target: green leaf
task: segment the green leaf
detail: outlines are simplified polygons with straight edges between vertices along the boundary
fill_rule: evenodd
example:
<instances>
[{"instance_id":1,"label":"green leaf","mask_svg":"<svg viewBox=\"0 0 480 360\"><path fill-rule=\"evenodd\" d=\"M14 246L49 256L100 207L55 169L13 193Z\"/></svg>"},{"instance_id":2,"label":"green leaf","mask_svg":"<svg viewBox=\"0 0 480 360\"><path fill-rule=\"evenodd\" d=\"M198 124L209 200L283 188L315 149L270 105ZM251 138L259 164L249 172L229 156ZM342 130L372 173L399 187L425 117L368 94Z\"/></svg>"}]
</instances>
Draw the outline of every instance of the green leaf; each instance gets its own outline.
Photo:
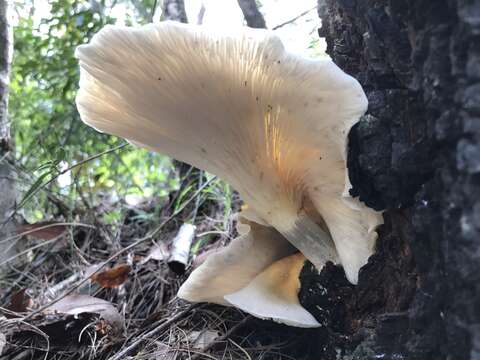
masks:
<instances>
[{"instance_id":1,"label":"green leaf","mask_svg":"<svg viewBox=\"0 0 480 360\"><path fill-rule=\"evenodd\" d=\"M48 180L44 180L48 177L47 176L51 175L51 172L46 172L42 174L41 174L30 188L25 194L20 202L17 207L17 210L22 208L38 191L42 189L45 184L48 183Z\"/></svg>"}]
</instances>

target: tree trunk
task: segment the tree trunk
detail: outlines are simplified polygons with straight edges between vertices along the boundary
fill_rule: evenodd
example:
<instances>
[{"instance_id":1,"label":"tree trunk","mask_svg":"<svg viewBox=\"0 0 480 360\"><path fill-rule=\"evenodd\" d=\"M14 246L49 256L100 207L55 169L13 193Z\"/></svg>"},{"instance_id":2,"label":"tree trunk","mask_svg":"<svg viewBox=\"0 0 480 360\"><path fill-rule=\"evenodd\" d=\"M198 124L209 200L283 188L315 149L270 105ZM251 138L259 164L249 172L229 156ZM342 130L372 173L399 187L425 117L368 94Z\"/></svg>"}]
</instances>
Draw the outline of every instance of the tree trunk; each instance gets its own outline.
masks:
<instances>
[{"instance_id":1,"label":"tree trunk","mask_svg":"<svg viewBox=\"0 0 480 360\"><path fill-rule=\"evenodd\" d=\"M335 317L329 326L346 337L331 335L322 351L325 359L480 359L480 0L328 0L318 2L323 23L321 35L326 37L329 53L337 65L360 81L369 99L369 111L351 132L348 164L353 187L352 193L375 209L385 209L385 224L380 228L376 254L361 271L358 286L354 288L342 282L334 266L327 266L319 276L332 295L339 294L344 300L330 302ZM302 295L302 302L314 312L312 302ZM338 345L345 350L340 358L335 356ZM313 275L303 272L305 282Z\"/></svg>"},{"instance_id":2,"label":"tree trunk","mask_svg":"<svg viewBox=\"0 0 480 360\"><path fill-rule=\"evenodd\" d=\"M256 3L256 0L238 0L238 3L241 9L248 26L252 28L266 28L266 23L263 16L260 12Z\"/></svg>"},{"instance_id":3,"label":"tree trunk","mask_svg":"<svg viewBox=\"0 0 480 360\"><path fill-rule=\"evenodd\" d=\"M186 13L185 9L184 0L164 0L163 5L163 11L162 16L163 20L169 20L176 21L184 23L188 22Z\"/></svg>"},{"instance_id":4,"label":"tree trunk","mask_svg":"<svg viewBox=\"0 0 480 360\"><path fill-rule=\"evenodd\" d=\"M197 25L202 25L203 23L204 18L206 9L205 5L202 1L201 7L198 13L197 18Z\"/></svg>"},{"instance_id":5,"label":"tree trunk","mask_svg":"<svg viewBox=\"0 0 480 360\"><path fill-rule=\"evenodd\" d=\"M10 134L10 122L8 116L9 73L10 69L12 53L12 29L9 16L9 2L6 0L0 0L0 263L7 258L12 255L13 249L9 249L9 244L1 241L7 237L11 236L14 231L14 225L11 217L15 204L15 185L13 168L10 162L13 157L13 152Z\"/></svg>"}]
</instances>

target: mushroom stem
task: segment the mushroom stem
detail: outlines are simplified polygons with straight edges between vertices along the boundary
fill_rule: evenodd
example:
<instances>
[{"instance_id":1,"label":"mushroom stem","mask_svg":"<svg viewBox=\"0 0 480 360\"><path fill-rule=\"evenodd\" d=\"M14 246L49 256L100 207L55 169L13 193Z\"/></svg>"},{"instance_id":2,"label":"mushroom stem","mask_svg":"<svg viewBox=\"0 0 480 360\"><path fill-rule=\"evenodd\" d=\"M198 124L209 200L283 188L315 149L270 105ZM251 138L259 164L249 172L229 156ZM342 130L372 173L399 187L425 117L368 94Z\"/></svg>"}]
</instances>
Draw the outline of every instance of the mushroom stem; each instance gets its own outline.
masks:
<instances>
[{"instance_id":1,"label":"mushroom stem","mask_svg":"<svg viewBox=\"0 0 480 360\"><path fill-rule=\"evenodd\" d=\"M282 224L274 225L285 238L304 254L304 256L316 266L319 270L324 266L326 262L331 261L335 264L339 262L338 254L331 236L319 225L315 222L306 214L302 211L300 212L298 217L289 228L285 228Z\"/></svg>"}]
</instances>

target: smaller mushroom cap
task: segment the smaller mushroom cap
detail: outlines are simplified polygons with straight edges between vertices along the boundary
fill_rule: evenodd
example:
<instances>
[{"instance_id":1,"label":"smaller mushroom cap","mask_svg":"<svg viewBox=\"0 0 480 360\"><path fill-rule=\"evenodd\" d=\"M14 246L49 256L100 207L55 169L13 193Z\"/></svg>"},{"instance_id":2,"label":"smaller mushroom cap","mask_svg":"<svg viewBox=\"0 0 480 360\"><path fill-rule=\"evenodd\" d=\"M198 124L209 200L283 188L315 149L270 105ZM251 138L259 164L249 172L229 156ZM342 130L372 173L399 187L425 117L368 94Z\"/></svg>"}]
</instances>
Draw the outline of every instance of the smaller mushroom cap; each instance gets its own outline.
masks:
<instances>
[{"instance_id":1,"label":"smaller mushroom cap","mask_svg":"<svg viewBox=\"0 0 480 360\"><path fill-rule=\"evenodd\" d=\"M254 278L274 262L295 252L295 248L273 228L260 225L246 221L238 226L241 235L232 241L227 247L223 248L208 256L206 260L196 269L192 273L178 291L178 296L186 300L196 302L206 301L224 305L228 305L224 298L225 295L238 291L249 284Z\"/></svg>"},{"instance_id":2,"label":"smaller mushroom cap","mask_svg":"<svg viewBox=\"0 0 480 360\"><path fill-rule=\"evenodd\" d=\"M297 252L274 263L258 275L244 288L232 294L227 295L224 297L230 304L235 306L262 319L270 319L277 322L299 327L319 327L320 323L305 309L300 305L298 297L298 293L300 289L300 283L299 276L306 259L301 253Z\"/></svg>"}]
</instances>

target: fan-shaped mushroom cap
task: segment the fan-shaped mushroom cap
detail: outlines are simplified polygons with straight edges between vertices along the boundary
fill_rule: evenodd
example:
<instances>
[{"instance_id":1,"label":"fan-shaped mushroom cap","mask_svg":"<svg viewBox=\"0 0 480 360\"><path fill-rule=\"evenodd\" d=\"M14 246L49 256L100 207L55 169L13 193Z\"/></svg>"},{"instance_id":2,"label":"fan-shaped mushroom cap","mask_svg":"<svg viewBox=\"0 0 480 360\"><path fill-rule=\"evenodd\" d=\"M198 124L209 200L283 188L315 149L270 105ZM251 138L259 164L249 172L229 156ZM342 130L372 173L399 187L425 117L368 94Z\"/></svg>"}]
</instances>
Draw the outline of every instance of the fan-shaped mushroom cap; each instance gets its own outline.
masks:
<instances>
[{"instance_id":1,"label":"fan-shaped mushroom cap","mask_svg":"<svg viewBox=\"0 0 480 360\"><path fill-rule=\"evenodd\" d=\"M260 318L273 320L277 322L300 327L316 327L320 326L313 316L300 305L298 298L298 294L300 287L299 275L306 258L294 248L282 235L273 228L242 220L238 230L243 233L226 247L220 249L209 256L201 266L195 269L179 290L178 296L186 300L196 302L210 302L239 308Z\"/></svg>"},{"instance_id":2,"label":"fan-shaped mushroom cap","mask_svg":"<svg viewBox=\"0 0 480 360\"><path fill-rule=\"evenodd\" d=\"M138 28L107 26L94 37L90 44L78 47L77 54L81 67L81 80L77 103L83 121L99 130L123 137L140 146L166 154L217 175L232 184L251 207L252 220L274 227L319 268L328 260L342 263L350 281L356 282L358 271L371 253L375 234L372 230L382 221L380 215L352 200L345 203L343 192L346 185L345 149L348 131L367 108L367 100L358 82L343 72L331 60L309 60L287 53L278 38L269 31L246 29L242 33L218 34L202 27L167 22ZM304 209L305 202L311 202L328 227L327 232Z\"/></svg>"},{"instance_id":3,"label":"fan-shaped mushroom cap","mask_svg":"<svg viewBox=\"0 0 480 360\"><path fill-rule=\"evenodd\" d=\"M269 319L292 326L303 327L316 327L320 326L316 319L306 310L300 304L298 298L298 293L300 289L300 284L299 275L306 259L302 253L296 253L276 261L258 275L244 288L232 294L224 296L228 303L237 307L260 318Z\"/></svg>"}]
</instances>

